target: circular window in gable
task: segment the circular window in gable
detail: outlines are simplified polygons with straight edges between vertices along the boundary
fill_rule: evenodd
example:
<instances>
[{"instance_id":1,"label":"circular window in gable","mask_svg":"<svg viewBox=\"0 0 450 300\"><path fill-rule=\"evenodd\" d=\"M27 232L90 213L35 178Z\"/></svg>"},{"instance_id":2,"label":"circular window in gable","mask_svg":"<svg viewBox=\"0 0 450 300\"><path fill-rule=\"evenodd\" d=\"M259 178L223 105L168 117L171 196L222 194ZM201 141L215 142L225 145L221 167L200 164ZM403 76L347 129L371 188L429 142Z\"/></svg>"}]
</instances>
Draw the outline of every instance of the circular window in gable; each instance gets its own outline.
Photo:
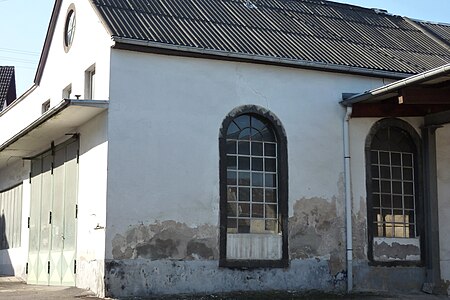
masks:
<instances>
[{"instance_id":1,"label":"circular window in gable","mask_svg":"<svg viewBox=\"0 0 450 300\"><path fill-rule=\"evenodd\" d=\"M74 6L73 4L69 7L68 12L66 18L64 32L64 47L66 52L68 52L73 42L76 26L76 15Z\"/></svg>"}]
</instances>

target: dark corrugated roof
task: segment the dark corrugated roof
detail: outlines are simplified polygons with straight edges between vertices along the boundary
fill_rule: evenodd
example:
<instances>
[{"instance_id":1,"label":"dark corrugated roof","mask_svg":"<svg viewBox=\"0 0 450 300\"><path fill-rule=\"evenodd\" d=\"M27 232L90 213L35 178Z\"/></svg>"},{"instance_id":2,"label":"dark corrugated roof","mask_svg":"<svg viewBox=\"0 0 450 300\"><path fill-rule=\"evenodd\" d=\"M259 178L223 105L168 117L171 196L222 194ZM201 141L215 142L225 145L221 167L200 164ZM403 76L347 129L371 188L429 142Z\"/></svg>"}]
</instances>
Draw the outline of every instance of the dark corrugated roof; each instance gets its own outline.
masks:
<instances>
[{"instance_id":1,"label":"dark corrugated roof","mask_svg":"<svg viewBox=\"0 0 450 300\"><path fill-rule=\"evenodd\" d=\"M439 39L450 47L450 24L443 24L433 23L422 21L417 21L418 25L419 24Z\"/></svg>"},{"instance_id":2,"label":"dark corrugated roof","mask_svg":"<svg viewBox=\"0 0 450 300\"><path fill-rule=\"evenodd\" d=\"M130 39L149 41L151 46L173 45L188 49L201 49L205 52L215 51L268 57L290 61L294 60L341 66L410 74L418 73L450 62L450 52L403 18L375 10L326 1L309 0L234 0L92 0L113 36Z\"/></svg>"},{"instance_id":3,"label":"dark corrugated roof","mask_svg":"<svg viewBox=\"0 0 450 300\"><path fill-rule=\"evenodd\" d=\"M2 109L5 101L8 105L10 101L15 100L10 98L16 98L15 85L14 66L0 66L0 110ZM14 89L13 91L11 90Z\"/></svg>"}]
</instances>

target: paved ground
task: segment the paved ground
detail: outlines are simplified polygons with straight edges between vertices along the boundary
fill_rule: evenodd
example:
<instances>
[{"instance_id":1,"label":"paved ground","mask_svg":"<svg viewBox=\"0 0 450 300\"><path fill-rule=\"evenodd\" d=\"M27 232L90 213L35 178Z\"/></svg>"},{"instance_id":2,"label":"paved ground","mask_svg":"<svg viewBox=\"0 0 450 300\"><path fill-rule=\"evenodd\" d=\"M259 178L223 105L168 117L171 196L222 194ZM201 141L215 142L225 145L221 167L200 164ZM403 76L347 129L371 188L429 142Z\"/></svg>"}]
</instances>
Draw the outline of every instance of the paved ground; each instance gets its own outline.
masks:
<instances>
[{"instance_id":1,"label":"paved ground","mask_svg":"<svg viewBox=\"0 0 450 300\"><path fill-rule=\"evenodd\" d=\"M351 295L338 295L293 293L285 292L274 292L256 293L247 292L243 293L222 294L203 296L194 296L190 295L154 297L142 298L128 298L138 300L138 299L181 300L273 300L302 300L306 299L315 300L331 300L354 299L383 300L392 300L396 299L407 300L441 300L450 298L442 295L438 296L421 293L396 295L381 294L377 295L373 294L364 294L360 293ZM28 285L20 281L13 277L0 277L0 299L11 300L49 300L86 299L98 299L88 292L77 288L69 287L52 287L46 286Z\"/></svg>"},{"instance_id":2,"label":"paved ground","mask_svg":"<svg viewBox=\"0 0 450 300\"><path fill-rule=\"evenodd\" d=\"M54 300L59 299L63 300L72 299L98 299L100 298L90 297L91 294L81 289L70 287L55 287L31 285L28 285L20 281L13 277L0 277L0 299L11 300Z\"/></svg>"}]
</instances>

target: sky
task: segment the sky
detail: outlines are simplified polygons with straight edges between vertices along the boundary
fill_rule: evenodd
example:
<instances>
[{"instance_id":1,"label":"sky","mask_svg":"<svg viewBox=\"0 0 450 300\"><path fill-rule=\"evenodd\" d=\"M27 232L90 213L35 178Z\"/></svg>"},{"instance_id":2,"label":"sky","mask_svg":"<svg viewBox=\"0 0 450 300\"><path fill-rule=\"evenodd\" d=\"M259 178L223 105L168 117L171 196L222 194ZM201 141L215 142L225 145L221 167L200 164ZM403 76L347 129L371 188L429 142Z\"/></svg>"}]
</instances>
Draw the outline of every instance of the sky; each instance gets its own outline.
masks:
<instances>
[{"instance_id":1,"label":"sky","mask_svg":"<svg viewBox=\"0 0 450 300\"><path fill-rule=\"evenodd\" d=\"M53 0L0 0L0 66L7 66L14 65L16 68L16 77L17 95L19 96L32 86L37 67L44 42L47 29L49 23L54 2ZM392 14L410 17L416 19L446 23L450 24L450 0L335 0L337 2L341 2L371 8L377 8L386 10Z\"/></svg>"}]
</instances>

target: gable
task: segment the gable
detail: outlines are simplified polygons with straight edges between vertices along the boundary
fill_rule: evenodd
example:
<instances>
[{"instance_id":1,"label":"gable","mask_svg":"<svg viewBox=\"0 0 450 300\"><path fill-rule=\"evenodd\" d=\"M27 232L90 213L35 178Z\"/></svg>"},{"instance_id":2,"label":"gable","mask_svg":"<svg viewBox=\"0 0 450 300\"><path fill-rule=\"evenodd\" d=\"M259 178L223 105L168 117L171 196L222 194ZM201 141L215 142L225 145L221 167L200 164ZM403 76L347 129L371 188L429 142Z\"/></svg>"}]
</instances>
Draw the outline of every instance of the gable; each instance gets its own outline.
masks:
<instances>
[{"instance_id":1,"label":"gable","mask_svg":"<svg viewBox=\"0 0 450 300\"><path fill-rule=\"evenodd\" d=\"M266 58L283 62L304 62L305 67L310 63L319 68L335 67L345 72L360 69L409 74L415 74L450 62L450 52L444 47L405 18L388 14L382 11L326 1L306 0L218 0L163 0L159 1L139 0L120 1L116 0L91 0L110 30L111 34L116 41L124 43L142 42L146 46L221 55L244 55L255 59Z\"/></svg>"},{"instance_id":2,"label":"gable","mask_svg":"<svg viewBox=\"0 0 450 300\"><path fill-rule=\"evenodd\" d=\"M84 72L92 66L98 64L102 66L103 74L109 74L109 52L112 45L110 35L99 19L90 2L82 0L74 0L70 1L56 0L53 10L36 74L34 81L37 86L52 86L52 90L57 87L57 93L53 97L61 99L61 91L70 84L79 85L74 92L83 95L83 91L84 77ZM73 30L73 45L67 47L65 39L66 35L68 16L73 11L76 18Z\"/></svg>"}]
</instances>

